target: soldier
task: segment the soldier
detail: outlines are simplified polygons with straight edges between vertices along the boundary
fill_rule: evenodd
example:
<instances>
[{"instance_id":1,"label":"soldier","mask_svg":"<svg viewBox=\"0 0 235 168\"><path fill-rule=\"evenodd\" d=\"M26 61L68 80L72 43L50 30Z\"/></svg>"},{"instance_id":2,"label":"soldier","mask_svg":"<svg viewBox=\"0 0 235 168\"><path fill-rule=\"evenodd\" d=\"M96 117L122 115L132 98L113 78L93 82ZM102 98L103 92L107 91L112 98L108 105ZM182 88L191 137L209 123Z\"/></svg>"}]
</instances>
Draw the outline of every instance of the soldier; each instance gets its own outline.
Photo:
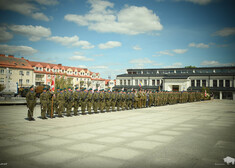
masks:
<instances>
[{"instance_id":1,"label":"soldier","mask_svg":"<svg viewBox=\"0 0 235 168\"><path fill-rule=\"evenodd\" d=\"M116 102L117 96L117 94L114 90L111 94L111 101L112 111L115 111Z\"/></svg>"},{"instance_id":2,"label":"soldier","mask_svg":"<svg viewBox=\"0 0 235 168\"><path fill-rule=\"evenodd\" d=\"M58 94L57 94L58 108L58 117L63 117L62 114L62 113L64 110L64 106L65 100L64 96L63 89L60 89L60 93Z\"/></svg>"},{"instance_id":3,"label":"soldier","mask_svg":"<svg viewBox=\"0 0 235 168\"><path fill-rule=\"evenodd\" d=\"M68 86L68 90L67 94L64 95L66 96L65 99L67 105L66 116L70 117L71 116L71 112L73 104L73 93L70 86L69 88Z\"/></svg>"},{"instance_id":4,"label":"soldier","mask_svg":"<svg viewBox=\"0 0 235 168\"><path fill-rule=\"evenodd\" d=\"M134 97L134 99L133 108L137 109L138 101L138 97L137 90L135 90Z\"/></svg>"},{"instance_id":5,"label":"soldier","mask_svg":"<svg viewBox=\"0 0 235 168\"><path fill-rule=\"evenodd\" d=\"M81 94L81 110L83 115L87 114L85 112L87 97L88 93L86 92L86 88L85 88L81 91L83 91Z\"/></svg>"},{"instance_id":6,"label":"soldier","mask_svg":"<svg viewBox=\"0 0 235 168\"><path fill-rule=\"evenodd\" d=\"M153 104L154 97L152 91L149 91L149 106L150 108Z\"/></svg>"},{"instance_id":7,"label":"soldier","mask_svg":"<svg viewBox=\"0 0 235 168\"><path fill-rule=\"evenodd\" d=\"M36 92L35 94L34 89L32 85L30 88L30 91L27 93L26 98L27 105L28 109L28 120L30 121L34 121L35 119L33 117L33 112L36 105Z\"/></svg>"},{"instance_id":8,"label":"soldier","mask_svg":"<svg viewBox=\"0 0 235 168\"><path fill-rule=\"evenodd\" d=\"M74 105L74 114L75 116L78 115L78 110L80 102L81 99L80 94L78 87L77 88L76 86L75 91L73 95Z\"/></svg>"},{"instance_id":9,"label":"soldier","mask_svg":"<svg viewBox=\"0 0 235 168\"><path fill-rule=\"evenodd\" d=\"M67 91L65 87L63 92L65 100L66 100ZM67 103L64 104L64 108L63 112L67 111Z\"/></svg>"},{"instance_id":10,"label":"soldier","mask_svg":"<svg viewBox=\"0 0 235 168\"><path fill-rule=\"evenodd\" d=\"M47 104L48 102L47 107L47 116L50 116L51 115L52 105L52 99L53 95L48 88L47 91L48 100Z\"/></svg>"},{"instance_id":11,"label":"soldier","mask_svg":"<svg viewBox=\"0 0 235 168\"><path fill-rule=\"evenodd\" d=\"M59 92L60 94L60 89L61 88L57 87L57 90L54 95L54 109L56 114L58 114L58 99L57 99Z\"/></svg>"},{"instance_id":12,"label":"soldier","mask_svg":"<svg viewBox=\"0 0 235 168\"><path fill-rule=\"evenodd\" d=\"M138 108L142 108L142 97L141 88L137 94L138 98Z\"/></svg>"},{"instance_id":13,"label":"soldier","mask_svg":"<svg viewBox=\"0 0 235 168\"><path fill-rule=\"evenodd\" d=\"M122 106L121 102L122 104L122 99L121 90L119 90L117 96L117 111L120 111L120 107Z\"/></svg>"},{"instance_id":14,"label":"soldier","mask_svg":"<svg viewBox=\"0 0 235 168\"><path fill-rule=\"evenodd\" d=\"M87 99L86 104L87 102L87 108L88 114L93 114L91 112L92 102L93 96L91 87L88 91L87 95Z\"/></svg>"},{"instance_id":15,"label":"soldier","mask_svg":"<svg viewBox=\"0 0 235 168\"><path fill-rule=\"evenodd\" d=\"M99 93L97 91L99 90L97 89L94 90L93 99L93 109L95 113L99 112L96 110L98 110L99 100Z\"/></svg>"},{"instance_id":16,"label":"soldier","mask_svg":"<svg viewBox=\"0 0 235 168\"><path fill-rule=\"evenodd\" d=\"M105 92L105 102L106 112L110 112L111 96L110 89L107 89L109 90Z\"/></svg>"},{"instance_id":17,"label":"soldier","mask_svg":"<svg viewBox=\"0 0 235 168\"><path fill-rule=\"evenodd\" d=\"M145 107L149 107L149 92L150 91L146 90L146 102Z\"/></svg>"},{"instance_id":18,"label":"soldier","mask_svg":"<svg viewBox=\"0 0 235 168\"><path fill-rule=\"evenodd\" d=\"M122 110L125 110L126 104L126 92L124 91L122 91Z\"/></svg>"},{"instance_id":19,"label":"soldier","mask_svg":"<svg viewBox=\"0 0 235 168\"><path fill-rule=\"evenodd\" d=\"M47 107L49 99L49 98L46 91L48 90L45 88L43 88L43 91L40 96L41 111L41 118L43 119L47 119L46 114Z\"/></svg>"},{"instance_id":20,"label":"soldier","mask_svg":"<svg viewBox=\"0 0 235 168\"><path fill-rule=\"evenodd\" d=\"M105 102L104 89L101 89L99 94L100 106L100 112L104 112Z\"/></svg>"}]
</instances>

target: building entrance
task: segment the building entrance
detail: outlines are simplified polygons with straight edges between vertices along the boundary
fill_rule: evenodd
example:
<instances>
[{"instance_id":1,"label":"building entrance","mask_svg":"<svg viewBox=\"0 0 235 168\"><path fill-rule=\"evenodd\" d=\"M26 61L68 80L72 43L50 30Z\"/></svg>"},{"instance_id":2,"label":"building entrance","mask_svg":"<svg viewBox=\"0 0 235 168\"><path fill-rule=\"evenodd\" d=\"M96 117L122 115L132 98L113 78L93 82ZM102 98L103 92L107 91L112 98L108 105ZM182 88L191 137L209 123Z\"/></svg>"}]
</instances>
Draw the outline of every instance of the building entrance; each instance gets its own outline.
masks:
<instances>
[{"instance_id":1,"label":"building entrance","mask_svg":"<svg viewBox=\"0 0 235 168\"><path fill-rule=\"evenodd\" d=\"M179 85L172 85L172 91L174 91L178 92L179 90Z\"/></svg>"}]
</instances>

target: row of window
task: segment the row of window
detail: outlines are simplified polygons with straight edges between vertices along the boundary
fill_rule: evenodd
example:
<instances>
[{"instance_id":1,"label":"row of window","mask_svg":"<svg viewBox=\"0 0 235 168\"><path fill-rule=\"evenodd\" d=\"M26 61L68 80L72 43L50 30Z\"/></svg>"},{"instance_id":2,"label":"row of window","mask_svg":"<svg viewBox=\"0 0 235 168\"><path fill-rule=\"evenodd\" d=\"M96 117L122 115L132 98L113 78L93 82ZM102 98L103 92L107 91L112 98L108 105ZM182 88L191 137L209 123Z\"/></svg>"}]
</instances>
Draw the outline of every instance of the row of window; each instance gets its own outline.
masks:
<instances>
[{"instance_id":1,"label":"row of window","mask_svg":"<svg viewBox=\"0 0 235 168\"><path fill-rule=\"evenodd\" d=\"M140 80L136 79L135 82L135 84L136 86L140 84L143 85L147 86L148 84L147 80ZM131 80L120 80L120 85L126 85L130 86L131 84ZM160 80L152 80L152 85L151 86L161 85L160 84ZM132 85L134 85L133 83Z\"/></svg>"},{"instance_id":2,"label":"row of window","mask_svg":"<svg viewBox=\"0 0 235 168\"><path fill-rule=\"evenodd\" d=\"M79 72L74 71L76 72L71 71L67 71L59 69L51 69L51 70L48 68L44 69L48 72L52 71L53 72L61 72L62 73L73 74L77 75ZM43 71L43 68L41 67L35 67L35 70L39 71ZM80 72L80 75L84 75L82 76L87 75L89 76L91 74L88 73Z\"/></svg>"},{"instance_id":3,"label":"row of window","mask_svg":"<svg viewBox=\"0 0 235 168\"><path fill-rule=\"evenodd\" d=\"M198 74L203 73L234 73L235 71L235 69L225 69L221 68L223 69L191 69L175 70L146 70L132 71L128 71L128 74L179 74L196 73L200 73Z\"/></svg>"},{"instance_id":4,"label":"row of window","mask_svg":"<svg viewBox=\"0 0 235 168\"><path fill-rule=\"evenodd\" d=\"M4 84L5 82L5 78L0 78L0 84ZM19 85L20 87L23 83L23 79L19 79ZM29 84L30 82L30 80L28 79L26 79L26 84ZM10 82L10 81L9 80L9 82Z\"/></svg>"},{"instance_id":5,"label":"row of window","mask_svg":"<svg viewBox=\"0 0 235 168\"><path fill-rule=\"evenodd\" d=\"M224 80L213 80L213 87L230 87L230 80L225 80L225 84L224 85ZM197 86L195 87L199 87L203 86L208 87L207 83L206 85L206 80L195 80L191 80L191 86L193 87ZM201 86L201 81L202 81L202 85Z\"/></svg>"}]
</instances>

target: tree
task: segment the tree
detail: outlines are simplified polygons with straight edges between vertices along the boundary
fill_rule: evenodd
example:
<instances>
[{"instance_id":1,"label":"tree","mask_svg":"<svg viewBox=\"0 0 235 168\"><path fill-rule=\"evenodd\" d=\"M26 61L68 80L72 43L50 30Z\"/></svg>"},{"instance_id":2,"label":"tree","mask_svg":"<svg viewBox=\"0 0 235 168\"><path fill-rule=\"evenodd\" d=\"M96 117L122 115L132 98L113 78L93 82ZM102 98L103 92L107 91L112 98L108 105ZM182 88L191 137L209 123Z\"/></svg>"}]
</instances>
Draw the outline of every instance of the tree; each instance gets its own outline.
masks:
<instances>
[{"instance_id":1,"label":"tree","mask_svg":"<svg viewBox=\"0 0 235 168\"><path fill-rule=\"evenodd\" d=\"M2 84L0 84L0 92L4 90L5 88L6 87Z\"/></svg>"},{"instance_id":2,"label":"tree","mask_svg":"<svg viewBox=\"0 0 235 168\"><path fill-rule=\"evenodd\" d=\"M185 66L185 68L196 68L196 66L195 66L189 65L191 66Z\"/></svg>"},{"instance_id":3,"label":"tree","mask_svg":"<svg viewBox=\"0 0 235 168\"><path fill-rule=\"evenodd\" d=\"M56 75L55 82L55 88L57 88L58 87L63 89L64 88L72 87L72 78L67 78L66 79L65 74L62 76Z\"/></svg>"},{"instance_id":4,"label":"tree","mask_svg":"<svg viewBox=\"0 0 235 168\"><path fill-rule=\"evenodd\" d=\"M210 94L210 88L203 86L201 90L203 94L204 92L205 94L205 89L206 91L206 93Z\"/></svg>"}]
</instances>

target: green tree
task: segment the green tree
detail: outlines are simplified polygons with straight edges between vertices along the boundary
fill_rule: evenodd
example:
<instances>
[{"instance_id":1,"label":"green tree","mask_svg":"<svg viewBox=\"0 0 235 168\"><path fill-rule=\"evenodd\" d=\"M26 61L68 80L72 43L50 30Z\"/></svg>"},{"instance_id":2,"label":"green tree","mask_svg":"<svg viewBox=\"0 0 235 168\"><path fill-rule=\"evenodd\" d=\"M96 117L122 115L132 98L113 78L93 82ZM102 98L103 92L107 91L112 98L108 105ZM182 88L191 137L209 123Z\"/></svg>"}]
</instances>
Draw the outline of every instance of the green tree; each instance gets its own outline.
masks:
<instances>
[{"instance_id":1,"label":"green tree","mask_svg":"<svg viewBox=\"0 0 235 168\"><path fill-rule=\"evenodd\" d=\"M196 68L196 66L195 66L189 65L191 66L185 66L185 68Z\"/></svg>"},{"instance_id":2,"label":"green tree","mask_svg":"<svg viewBox=\"0 0 235 168\"><path fill-rule=\"evenodd\" d=\"M5 88L6 87L2 84L0 84L0 92L4 90Z\"/></svg>"},{"instance_id":3,"label":"green tree","mask_svg":"<svg viewBox=\"0 0 235 168\"><path fill-rule=\"evenodd\" d=\"M205 89L206 91L206 93L210 94L210 88L203 86L201 90L203 94L204 92L205 94Z\"/></svg>"},{"instance_id":4,"label":"green tree","mask_svg":"<svg viewBox=\"0 0 235 168\"><path fill-rule=\"evenodd\" d=\"M72 78L65 78L65 74L62 76L56 75L55 82L55 88L57 88L58 87L63 89L64 88L72 87Z\"/></svg>"}]
</instances>

